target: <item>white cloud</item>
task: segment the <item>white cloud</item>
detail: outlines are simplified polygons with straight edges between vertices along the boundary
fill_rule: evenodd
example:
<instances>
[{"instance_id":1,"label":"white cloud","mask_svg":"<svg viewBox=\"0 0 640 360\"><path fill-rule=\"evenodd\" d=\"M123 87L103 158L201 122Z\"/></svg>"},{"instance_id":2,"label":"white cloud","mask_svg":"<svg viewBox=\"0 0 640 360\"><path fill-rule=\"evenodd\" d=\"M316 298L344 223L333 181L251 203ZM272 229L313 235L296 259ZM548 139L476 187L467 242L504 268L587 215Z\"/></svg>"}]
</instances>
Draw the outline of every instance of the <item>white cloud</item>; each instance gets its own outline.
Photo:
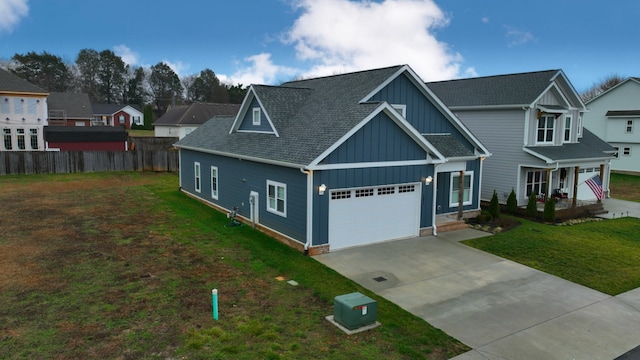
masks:
<instances>
[{"instance_id":1,"label":"white cloud","mask_svg":"<svg viewBox=\"0 0 640 360\"><path fill-rule=\"evenodd\" d=\"M491 23L490 22L490 18L485 16L481 18L481 22L485 24Z\"/></svg>"},{"instance_id":2,"label":"white cloud","mask_svg":"<svg viewBox=\"0 0 640 360\"><path fill-rule=\"evenodd\" d=\"M301 77L320 76L408 63L425 81L452 79L476 70L461 69L463 58L446 44L437 40L434 34L435 30L447 26L450 20L432 0L385 0L376 2L369 0L291 0L294 8L300 15L282 36L281 41L286 45L293 46L298 60L309 70L297 70L276 65L267 52L244 59L252 65L241 69L227 79L237 83L270 83L285 76L287 81L294 75Z\"/></svg>"},{"instance_id":3,"label":"white cloud","mask_svg":"<svg viewBox=\"0 0 640 360\"><path fill-rule=\"evenodd\" d=\"M137 65L139 60L139 53L135 52L125 45L123 43L122 45L118 45L113 48L116 55L121 57L124 63L131 66Z\"/></svg>"},{"instance_id":4,"label":"white cloud","mask_svg":"<svg viewBox=\"0 0 640 360\"><path fill-rule=\"evenodd\" d=\"M178 76L179 77L186 75L189 68L189 65L184 63L183 62L179 60L175 62L170 61L166 60L162 60L163 64L164 63L172 69Z\"/></svg>"},{"instance_id":5,"label":"white cloud","mask_svg":"<svg viewBox=\"0 0 640 360\"><path fill-rule=\"evenodd\" d=\"M328 75L340 72L366 69L399 64L408 64L425 80L438 80L454 78L460 75L462 56L452 51L448 45L437 40L433 33L437 29L448 25L449 19L432 0L385 0L381 2L338 0L296 0L295 7L303 13L295 22L286 35L284 41L295 46L298 58L313 64L307 76Z\"/></svg>"},{"instance_id":6,"label":"white cloud","mask_svg":"<svg viewBox=\"0 0 640 360\"><path fill-rule=\"evenodd\" d=\"M27 16L29 12L28 0L0 0L0 33L5 32L11 32L14 28L19 23L22 18Z\"/></svg>"},{"instance_id":7,"label":"white cloud","mask_svg":"<svg viewBox=\"0 0 640 360\"><path fill-rule=\"evenodd\" d=\"M523 45L529 42L537 41L537 39L531 32L518 29L509 26L505 26L506 32L506 36L509 42L508 45L510 47L516 46Z\"/></svg>"},{"instance_id":8,"label":"white cloud","mask_svg":"<svg viewBox=\"0 0 640 360\"><path fill-rule=\"evenodd\" d=\"M289 67L281 66L274 64L269 53L262 53L256 55L250 56L244 59L244 62L251 64L248 66L243 66L236 72L232 75L218 75L219 79L225 83L229 83L233 85L240 84L247 86L251 84L273 84L277 82L279 78L284 76L289 77L293 76L299 71Z\"/></svg>"}]
</instances>

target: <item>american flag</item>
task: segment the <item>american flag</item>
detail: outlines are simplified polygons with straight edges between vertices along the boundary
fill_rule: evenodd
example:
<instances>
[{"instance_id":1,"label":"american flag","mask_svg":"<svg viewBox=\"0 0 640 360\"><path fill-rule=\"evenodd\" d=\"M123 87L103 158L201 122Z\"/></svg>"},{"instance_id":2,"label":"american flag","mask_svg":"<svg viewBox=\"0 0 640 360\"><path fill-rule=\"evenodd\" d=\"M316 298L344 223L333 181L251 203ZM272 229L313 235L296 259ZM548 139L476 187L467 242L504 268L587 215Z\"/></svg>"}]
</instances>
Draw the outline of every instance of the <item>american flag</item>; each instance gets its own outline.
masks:
<instances>
[{"instance_id":1,"label":"american flag","mask_svg":"<svg viewBox=\"0 0 640 360\"><path fill-rule=\"evenodd\" d=\"M594 175L594 176L585 181L585 182L589 187L597 198L599 200L604 198L604 195L601 180L599 176L600 175Z\"/></svg>"}]
</instances>

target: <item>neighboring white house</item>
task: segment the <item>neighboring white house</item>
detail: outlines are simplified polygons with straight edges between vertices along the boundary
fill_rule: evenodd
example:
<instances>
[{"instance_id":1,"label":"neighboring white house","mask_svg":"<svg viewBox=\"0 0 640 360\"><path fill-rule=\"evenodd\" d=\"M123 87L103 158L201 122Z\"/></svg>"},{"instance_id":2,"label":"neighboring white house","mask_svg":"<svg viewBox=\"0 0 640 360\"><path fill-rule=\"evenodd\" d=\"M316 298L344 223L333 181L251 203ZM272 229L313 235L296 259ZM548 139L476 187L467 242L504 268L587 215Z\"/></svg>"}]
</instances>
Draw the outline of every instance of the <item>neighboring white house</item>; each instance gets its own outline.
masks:
<instances>
[{"instance_id":1,"label":"neighboring white house","mask_svg":"<svg viewBox=\"0 0 640 360\"><path fill-rule=\"evenodd\" d=\"M640 78L632 78L627 79L614 87L587 102L586 106L590 109L583 116L584 125L597 134L616 149L616 156L611 162L611 169L615 171L640 173Z\"/></svg>"},{"instance_id":2,"label":"neighboring white house","mask_svg":"<svg viewBox=\"0 0 640 360\"><path fill-rule=\"evenodd\" d=\"M235 116L240 108L240 104L204 103L195 103L189 106L179 106L171 108L162 116L153 123L154 129L154 133L156 137L177 137L181 139L215 116L222 115L231 115Z\"/></svg>"},{"instance_id":3,"label":"neighboring white house","mask_svg":"<svg viewBox=\"0 0 640 360\"><path fill-rule=\"evenodd\" d=\"M495 189L501 202L505 204L511 189L515 191L519 205L524 205L531 194L538 195L541 200L551 196L579 201L591 201L609 194L609 164L615 150L581 123L587 108L562 70L555 70L492 76L427 83L428 87L447 105L494 155L485 161L482 177L482 200L490 200Z\"/></svg>"},{"instance_id":4,"label":"neighboring white house","mask_svg":"<svg viewBox=\"0 0 640 360\"><path fill-rule=\"evenodd\" d=\"M2 141L0 145L0 151L45 151L43 133L44 127L47 123L47 99L48 93L42 89L5 70L0 69L0 127L2 131Z\"/></svg>"},{"instance_id":5,"label":"neighboring white house","mask_svg":"<svg viewBox=\"0 0 640 360\"><path fill-rule=\"evenodd\" d=\"M129 130L134 125L144 125L144 116L138 105L114 104L101 104L93 103L91 105L93 112L93 119L90 126L122 126Z\"/></svg>"}]
</instances>

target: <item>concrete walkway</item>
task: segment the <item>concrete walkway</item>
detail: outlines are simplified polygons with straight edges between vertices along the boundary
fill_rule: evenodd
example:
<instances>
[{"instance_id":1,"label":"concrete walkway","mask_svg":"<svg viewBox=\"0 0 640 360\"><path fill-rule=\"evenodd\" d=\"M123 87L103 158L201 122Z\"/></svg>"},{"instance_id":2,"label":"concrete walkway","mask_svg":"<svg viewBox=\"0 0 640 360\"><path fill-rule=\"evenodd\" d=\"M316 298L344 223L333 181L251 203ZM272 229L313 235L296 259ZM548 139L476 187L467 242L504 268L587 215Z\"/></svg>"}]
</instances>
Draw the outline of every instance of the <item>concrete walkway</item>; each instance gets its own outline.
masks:
<instances>
[{"instance_id":1,"label":"concrete walkway","mask_svg":"<svg viewBox=\"0 0 640 360\"><path fill-rule=\"evenodd\" d=\"M463 245L459 241L489 234L469 229L440 234L437 238L430 236L353 248L316 256L317 260L432 324L471 347L473 351L457 356L456 360L516 359L613 359L640 345L640 289L613 297L516 263ZM379 282L373 279L380 277L387 279Z\"/></svg>"},{"instance_id":2,"label":"concrete walkway","mask_svg":"<svg viewBox=\"0 0 640 360\"><path fill-rule=\"evenodd\" d=\"M617 218L629 216L632 217L640 218L640 202L634 202L611 198L607 198L602 200L603 208L609 212L605 214L599 215L599 217L608 218Z\"/></svg>"}]
</instances>

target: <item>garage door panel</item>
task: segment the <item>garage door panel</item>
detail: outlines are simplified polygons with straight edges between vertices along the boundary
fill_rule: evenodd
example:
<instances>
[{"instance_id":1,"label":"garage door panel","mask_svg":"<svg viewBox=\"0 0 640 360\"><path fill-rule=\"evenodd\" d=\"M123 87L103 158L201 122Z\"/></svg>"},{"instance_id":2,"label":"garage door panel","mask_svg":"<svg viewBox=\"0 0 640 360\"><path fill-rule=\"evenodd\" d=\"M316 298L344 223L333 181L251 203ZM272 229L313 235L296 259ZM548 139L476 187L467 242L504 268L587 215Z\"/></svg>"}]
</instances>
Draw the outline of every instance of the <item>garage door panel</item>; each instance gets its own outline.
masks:
<instances>
[{"instance_id":1,"label":"garage door panel","mask_svg":"<svg viewBox=\"0 0 640 360\"><path fill-rule=\"evenodd\" d=\"M331 194L329 210L329 242L332 250L382 241L417 236L419 229L420 195L420 186L416 184L410 184L348 190L341 190Z\"/></svg>"}]
</instances>

